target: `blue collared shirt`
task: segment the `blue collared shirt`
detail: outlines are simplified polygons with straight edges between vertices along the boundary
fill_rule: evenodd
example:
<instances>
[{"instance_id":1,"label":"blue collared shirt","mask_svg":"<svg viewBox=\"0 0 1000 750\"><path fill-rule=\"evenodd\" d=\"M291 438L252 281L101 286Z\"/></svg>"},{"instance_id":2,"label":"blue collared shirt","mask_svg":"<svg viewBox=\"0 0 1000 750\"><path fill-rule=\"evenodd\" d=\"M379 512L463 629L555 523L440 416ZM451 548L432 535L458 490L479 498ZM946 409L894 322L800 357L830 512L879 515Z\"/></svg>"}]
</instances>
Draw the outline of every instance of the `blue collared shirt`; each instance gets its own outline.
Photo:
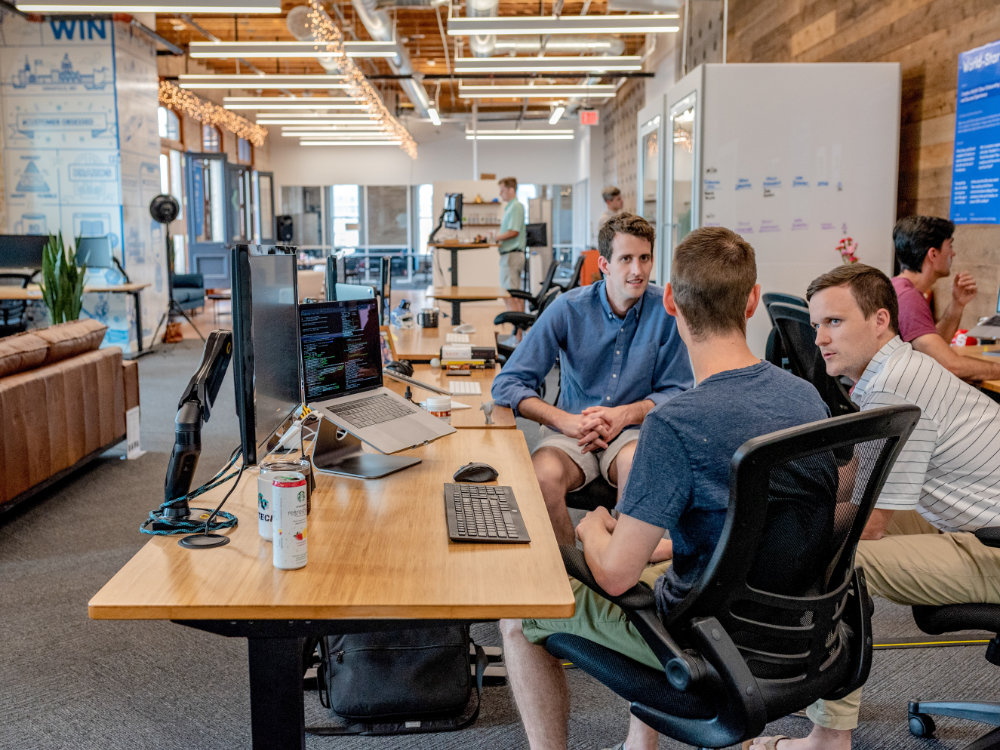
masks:
<instances>
[{"instance_id":1,"label":"blue collared shirt","mask_svg":"<svg viewBox=\"0 0 1000 750\"><path fill-rule=\"evenodd\" d=\"M693 373L686 348L677 331L675 320L662 307L662 287L650 285L642 298L631 307L623 319L614 314L607 299L604 280L563 294L546 308L494 380L491 394L496 403L512 407L516 414L519 403L528 397L538 397L540 385L557 360L560 364L561 387L556 407L576 415L586 407L599 405L613 407L649 399L658 405L694 385Z\"/></svg>"}]
</instances>

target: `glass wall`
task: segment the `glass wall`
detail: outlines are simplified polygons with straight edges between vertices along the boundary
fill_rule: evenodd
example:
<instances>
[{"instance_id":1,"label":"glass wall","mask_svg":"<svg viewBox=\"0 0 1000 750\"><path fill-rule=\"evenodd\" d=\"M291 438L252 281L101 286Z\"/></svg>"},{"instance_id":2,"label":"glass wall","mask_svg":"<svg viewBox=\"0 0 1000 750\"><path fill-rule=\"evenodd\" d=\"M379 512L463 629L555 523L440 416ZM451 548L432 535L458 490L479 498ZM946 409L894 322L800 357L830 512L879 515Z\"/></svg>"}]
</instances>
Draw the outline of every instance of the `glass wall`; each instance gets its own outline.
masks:
<instances>
[{"instance_id":1,"label":"glass wall","mask_svg":"<svg viewBox=\"0 0 1000 750\"><path fill-rule=\"evenodd\" d=\"M323 236L323 189L318 186L281 186L280 213L291 217L293 230L291 243L304 251L315 251L316 257L323 258L323 248L327 245Z\"/></svg>"}]
</instances>

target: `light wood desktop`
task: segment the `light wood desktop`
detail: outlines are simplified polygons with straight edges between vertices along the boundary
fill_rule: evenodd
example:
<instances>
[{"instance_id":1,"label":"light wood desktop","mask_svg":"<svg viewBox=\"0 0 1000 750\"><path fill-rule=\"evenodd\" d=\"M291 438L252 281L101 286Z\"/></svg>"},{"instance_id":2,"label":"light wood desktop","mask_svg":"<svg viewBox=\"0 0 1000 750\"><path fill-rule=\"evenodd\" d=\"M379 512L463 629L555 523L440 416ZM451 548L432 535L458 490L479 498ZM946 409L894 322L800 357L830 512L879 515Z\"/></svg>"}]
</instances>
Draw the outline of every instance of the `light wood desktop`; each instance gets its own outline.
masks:
<instances>
[{"instance_id":1,"label":"light wood desktop","mask_svg":"<svg viewBox=\"0 0 1000 750\"><path fill-rule=\"evenodd\" d=\"M952 347L954 351L964 356L969 356L996 364L1000 363L1000 345L994 344L995 345L977 346L956 346ZM1000 380L989 380L976 384L984 390L1000 393ZM997 354L988 354L988 352L997 352Z\"/></svg>"},{"instance_id":2,"label":"light wood desktop","mask_svg":"<svg viewBox=\"0 0 1000 750\"><path fill-rule=\"evenodd\" d=\"M423 328L419 326L410 329L390 328L397 359L406 359L412 362L427 362L440 356L441 346L447 343L447 334L453 332L454 328L442 318L437 328ZM494 319L503 309L498 302L490 303L470 303L466 309L466 324L474 327L474 332L468 334L470 343L474 346L492 347L496 346Z\"/></svg>"},{"instance_id":3,"label":"light wood desktop","mask_svg":"<svg viewBox=\"0 0 1000 750\"><path fill-rule=\"evenodd\" d=\"M477 395L466 394L454 395L453 400L468 405L468 409L452 409L451 423L456 429L487 428L514 429L517 425L511 408L493 405L490 416L491 423L487 425L485 415L481 408L482 404L492 400L490 393L493 381L500 368L474 369L469 376L448 376L442 368L434 368L429 365L417 364L414 368L413 378L447 390L450 382L455 380L476 382L480 384L481 394ZM386 377L383 385L401 394L405 392L407 384ZM413 387L413 401L419 401L436 394Z\"/></svg>"},{"instance_id":4,"label":"light wood desktop","mask_svg":"<svg viewBox=\"0 0 1000 750\"><path fill-rule=\"evenodd\" d=\"M252 728L255 748L304 748L302 677L302 645L304 636L370 629L376 621L404 619L493 619L505 617L568 617L574 610L573 598L522 434L515 430L464 430L409 452L423 463L381 479L366 481L319 475L308 522L309 562L302 570L282 571L271 566L271 544L261 539L257 531L256 474L248 471L226 507L242 520L230 533L231 544L207 551L180 548L175 537L154 537L89 601L89 617L102 620L167 619L221 635L248 638ZM476 460L488 462L499 471L498 483L512 486L531 539L530 544L500 545L449 542L442 489L460 465ZM222 494L217 490L199 499L196 505L210 508Z\"/></svg>"},{"instance_id":5,"label":"light wood desktop","mask_svg":"<svg viewBox=\"0 0 1000 750\"><path fill-rule=\"evenodd\" d=\"M440 301L446 301L451 303L452 324L458 326L461 322L461 306L463 302L487 301L511 297L508 291L497 287L463 286L451 286L449 287L435 287L429 296Z\"/></svg>"}]
</instances>

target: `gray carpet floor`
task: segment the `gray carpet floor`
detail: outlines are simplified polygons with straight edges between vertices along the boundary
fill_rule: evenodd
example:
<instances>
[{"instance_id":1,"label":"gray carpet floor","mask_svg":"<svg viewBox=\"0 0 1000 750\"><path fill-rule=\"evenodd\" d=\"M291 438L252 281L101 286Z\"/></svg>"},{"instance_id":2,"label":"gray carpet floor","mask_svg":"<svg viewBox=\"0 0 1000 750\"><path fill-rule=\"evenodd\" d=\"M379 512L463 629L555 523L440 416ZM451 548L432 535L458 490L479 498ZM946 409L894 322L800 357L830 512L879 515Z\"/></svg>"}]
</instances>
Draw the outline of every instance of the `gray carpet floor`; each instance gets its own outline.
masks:
<instances>
[{"instance_id":1,"label":"gray carpet floor","mask_svg":"<svg viewBox=\"0 0 1000 750\"><path fill-rule=\"evenodd\" d=\"M138 524L162 499L163 478L173 439L173 418L178 397L201 357L199 341L165 346L140 361L143 457L124 461L122 445L19 508L0 516L0 637L5 655L0 660L0 750L130 750L137 748L226 750L250 746L246 642L210 635L165 622L120 622L88 620L86 602L144 543ZM983 659L983 646L877 651L853 747L865 750L905 748L959 748L985 730L969 723L941 718L937 740L918 740L907 734L905 704L911 697L996 699L999 673ZM308 748L519 748L527 745L508 687L487 687L479 720L462 732L402 737L308 737ZM568 671L573 703L570 745L575 748L605 748L622 740L627 723L626 703L576 669ZM196 485L213 474L238 443L230 376L202 436L204 445ZM906 609L878 601L875 622L877 640L919 635ZM328 719L314 692L306 695L306 724L323 724ZM807 720L790 718L771 725L769 731L799 736L808 730ZM474 637L486 646L500 642L495 625L483 624L474 627ZM662 738L662 749L682 746Z\"/></svg>"}]
</instances>

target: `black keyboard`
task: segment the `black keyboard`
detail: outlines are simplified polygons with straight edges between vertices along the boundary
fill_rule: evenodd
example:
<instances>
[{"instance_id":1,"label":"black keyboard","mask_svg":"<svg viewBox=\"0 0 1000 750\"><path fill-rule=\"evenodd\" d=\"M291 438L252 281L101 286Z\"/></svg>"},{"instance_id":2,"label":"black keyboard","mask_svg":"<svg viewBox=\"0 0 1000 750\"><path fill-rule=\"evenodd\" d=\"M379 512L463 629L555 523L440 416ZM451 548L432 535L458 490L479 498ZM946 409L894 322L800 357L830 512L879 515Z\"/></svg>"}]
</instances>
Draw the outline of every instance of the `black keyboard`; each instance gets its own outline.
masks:
<instances>
[{"instance_id":1,"label":"black keyboard","mask_svg":"<svg viewBox=\"0 0 1000 750\"><path fill-rule=\"evenodd\" d=\"M511 488L507 486L472 484L444 483L444 494L449 536L451 540L497 543L526 543L530 540Z\"/></svg>"}]
</instances>

